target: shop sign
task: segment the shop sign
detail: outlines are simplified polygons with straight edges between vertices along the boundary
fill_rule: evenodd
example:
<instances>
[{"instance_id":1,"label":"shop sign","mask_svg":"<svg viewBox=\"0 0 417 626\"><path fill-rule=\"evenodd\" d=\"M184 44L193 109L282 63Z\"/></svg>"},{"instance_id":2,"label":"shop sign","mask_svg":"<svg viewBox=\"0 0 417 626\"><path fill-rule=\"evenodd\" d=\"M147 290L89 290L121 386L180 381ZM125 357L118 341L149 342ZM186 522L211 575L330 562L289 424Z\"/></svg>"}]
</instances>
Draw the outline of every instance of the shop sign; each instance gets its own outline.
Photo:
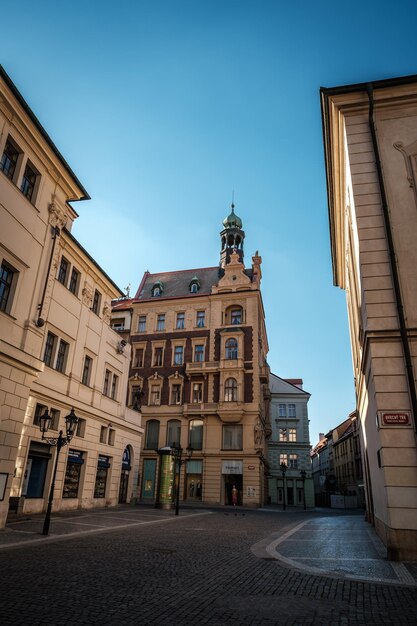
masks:
<instances>
[{"instance_id":1,"label":"shop sign","mask_svg":"<svg viewBox=\"0 0 417 626\"><path fill-rule=\"evenodd\" d=\"M255 470L255 465L248 465L248 470Z\"/></svg>"},{"instance_id":2,"label":"shop sign","mask_svg":"<svg viewBox=\"0 0 417 626\"><path fill-rule=\"evenodd\" d=\"M254 487L248 486L247 489L247 497L256 497L256 488Z\"/></svg>"},{"instance_id":3,"label":"shop sign","mask_svg":"<svg viewBox=\"0 0 417 626\"><path fill-rule=\"evenodd\" d=\"M243 461L227 460L229 461L222 461L222 474L243 474Z\"/></svg>"},{"instance_id":4,"label":"shop sign","mask_svg":"<svg viewBox=\"0 0 417 626\"><path fill-rule=\"evenodd\" d=\"M379 423L380 427L389 426L411 426L411 413L407 411L397 412L392 412L380 411L378 413L379 419Z\"/></svg>"}]
</instances>

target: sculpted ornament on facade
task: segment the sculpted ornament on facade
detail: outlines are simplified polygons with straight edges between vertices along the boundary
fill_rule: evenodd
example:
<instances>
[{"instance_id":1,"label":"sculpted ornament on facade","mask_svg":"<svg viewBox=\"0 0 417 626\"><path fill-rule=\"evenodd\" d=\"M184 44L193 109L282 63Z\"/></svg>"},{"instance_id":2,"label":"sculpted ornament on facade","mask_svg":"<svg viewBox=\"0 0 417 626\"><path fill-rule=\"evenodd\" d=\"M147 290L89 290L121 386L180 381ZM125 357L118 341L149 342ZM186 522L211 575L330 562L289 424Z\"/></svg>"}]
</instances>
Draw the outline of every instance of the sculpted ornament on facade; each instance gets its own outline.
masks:
<instances>
[{"instance_id":1,"label":"sculpted ornament on facade","mask_svg":"<svg viewBox=\"0 0 417 626\"><path fill-rule=\"evenodd\" d=\"M103 308L103 318L105 322L109 324L111 319L111 307L109 303L107 302L105 302Z\"/></svg>"},{"instance_id":2,"label":"sculpted ornament on facade","mask_svg":"<svg viewBox=\"0 0 417 626\"><path fill-rule=\"evenodd\" d=\"M49 222L54 228L57 227L61 229L64 227L67 221L67 214L66 216L65 211L54 202L53 201L48 207L49 215Z\"/></svg>"},{"instance_id":3,"label":"sculpted ornament on facade","mask_svg":"<svg viewBox=\"0 0 417 626\"><path fill-rule=\"evenodd\" d=\"M84 286L82 292L82 296L83 304L84 304L90 308L91 308L93 300L93 290L91 286L85 280Z\"/></svg>"},{"instance_id":4,"label":"sculpted ornament on facade","mask_svg":"<svg viewBox=\"0 0 417 626\"><path fill-rule=\"evenodd\" d=\"M256 446L261 446L263 442L263 431L261 422L259 418L258 418L256 423L254 427L254 441Z\"/></svg>"}]
</instances>

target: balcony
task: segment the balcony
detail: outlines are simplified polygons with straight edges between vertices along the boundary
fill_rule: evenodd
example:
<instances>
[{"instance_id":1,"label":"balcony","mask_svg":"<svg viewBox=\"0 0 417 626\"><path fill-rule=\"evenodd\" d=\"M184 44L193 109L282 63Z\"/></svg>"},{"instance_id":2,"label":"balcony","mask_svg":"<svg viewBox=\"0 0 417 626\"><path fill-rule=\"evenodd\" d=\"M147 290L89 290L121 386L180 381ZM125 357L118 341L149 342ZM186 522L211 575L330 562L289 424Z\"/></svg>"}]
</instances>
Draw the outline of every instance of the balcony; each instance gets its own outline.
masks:
<instances>
[{"instance_id":1,"label":"balcony","mask_svg":"<svg viewBox=\"0 0 417 626\"><path fill-rule=\"evenodd\" d=\"M186 375L197 374L204 374L216 372L219 370L219 362L215 361L204 361L200 362L190 362L186 363Z\"/></svg>"},{"instance_id":2,"label":"balcony","mask_svg":"<svg viewBox=\"0 0 417 626\"><path fill-rule=\"evenodd\" d=\"M184 415L190 417L198 415L206 414L210 413L212 414L217 412L217 407L218 407L217 403L188 403L184 405Z\"/></svg>"},{"instance_id":3,"label":"balcony","mask_svg":"<svg viewBox=\"0 0 417 626\"><path fill-rule=\"evenodd\" d=\"M223 401L218 403L217 414L218 416L223 423L233 423L240 422L245 412L244 407L245 403L239 401L235 402L227 402Z\"/></svg>"}]
</instances>

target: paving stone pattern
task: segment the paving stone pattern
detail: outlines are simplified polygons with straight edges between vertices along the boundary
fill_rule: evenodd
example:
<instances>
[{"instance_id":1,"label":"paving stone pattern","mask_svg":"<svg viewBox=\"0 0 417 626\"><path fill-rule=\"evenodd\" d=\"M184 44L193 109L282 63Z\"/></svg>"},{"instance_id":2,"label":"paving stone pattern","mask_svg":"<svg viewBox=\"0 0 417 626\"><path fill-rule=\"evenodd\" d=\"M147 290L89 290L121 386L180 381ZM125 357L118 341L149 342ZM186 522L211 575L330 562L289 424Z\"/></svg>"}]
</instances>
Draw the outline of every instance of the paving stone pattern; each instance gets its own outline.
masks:
<instances>
[{"instance_id":1,"label":"paving stone pattern","mask_svg":"<svg viewBox=\"0 0 417 626\"><path fill-rule=\"evenodd\" d=\"M0 622L2 626L91 625L182 625L209 624L314 626L411 625L417 623L417 591L410 587L361 582L303 573L267 556L260 558L250 548L258 542L265 541L274 533L285 532L305 518L305 514L295 513L280 516L258 511L239 513L219 511L194 516L191 510L175 518L172 512L160 513L168 519L159 524L154 516L155 523L128 525L122 529L68 537L36 544L27 544L17 548L4 546L1 552ZM123 512L123 519L135 521L136 510L132 509ZM80 516L79 522L88 530L88 518ZM61 525L55 518L52 529Z\"/></svg>"}]
</instances>

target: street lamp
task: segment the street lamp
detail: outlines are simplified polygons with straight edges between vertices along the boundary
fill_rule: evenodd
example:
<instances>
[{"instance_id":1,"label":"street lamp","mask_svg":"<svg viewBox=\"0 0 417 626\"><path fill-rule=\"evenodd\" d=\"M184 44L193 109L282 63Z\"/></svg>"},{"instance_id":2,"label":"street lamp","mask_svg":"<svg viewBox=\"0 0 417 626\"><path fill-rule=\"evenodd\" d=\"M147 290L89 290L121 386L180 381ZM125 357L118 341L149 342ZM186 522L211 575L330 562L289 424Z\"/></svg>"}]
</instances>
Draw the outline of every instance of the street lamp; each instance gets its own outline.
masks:
<instances>
[{"instance_id":1,"label":"street lamp","mask_svg":"<svg viewBox=\"0 0 417 626\"><path fill-rule=\"evenodd\" d=\"M186 449L187 458L183 459L182 458L183 449L179 443L173 443L171 447L171 453L174 458L176 465L178 468L178 481L176 493L176 498L175 515L179 516L179 503L180 481L180 476L181 466L192 458L193 448L189 445Z\"/></svg>"},{"instance_id":2,"label":"street lamp","mask_svg":"<svg viewBox=\"0 0 417 626\"><path fill-rule=\"evenodd\" d=\"M283 509L285 512L286 508L286 499L285 490L286 492L285 475L288 468L287 467L287 466L283 461L280 465L281 473L282 471L283 485Z\"/></svg>"},{"instance_id":3,"label":"street lamp","mask_svg":"<svg viewBox=\"0 0 417 626\"><path fill-rule=\"evenodd\" d=\"M53 498L58 462L59 455L61 448L68 444L74 436L76 427L80 419L75 415L74 408L71 408L70 414L65 417L66 429L66 435L64 436L61 429L57 438L53 438L45 437L45 433L47 433L52 423L52 416L48 414L48 410L46 407L44 414L40 416L39 421L40 430L42 434L42 440L46 441L51 446L56 446L57 450L55 460L52 479L49 496L48 505L42 532L43 535L48 535L49 531L51 513L52 509Z\"/></svg>"},{"instance_id":4,"label":"street lamp","mask_svg":"<svg viewBox=\"0 0 417 626\"><path fill-rule=\"evenodd\" d=\"M300 474L303 486L303 500L304 510L306 510L306 504L305 489L306 471L301 469Z\"/></svg>"}]
</instances>

